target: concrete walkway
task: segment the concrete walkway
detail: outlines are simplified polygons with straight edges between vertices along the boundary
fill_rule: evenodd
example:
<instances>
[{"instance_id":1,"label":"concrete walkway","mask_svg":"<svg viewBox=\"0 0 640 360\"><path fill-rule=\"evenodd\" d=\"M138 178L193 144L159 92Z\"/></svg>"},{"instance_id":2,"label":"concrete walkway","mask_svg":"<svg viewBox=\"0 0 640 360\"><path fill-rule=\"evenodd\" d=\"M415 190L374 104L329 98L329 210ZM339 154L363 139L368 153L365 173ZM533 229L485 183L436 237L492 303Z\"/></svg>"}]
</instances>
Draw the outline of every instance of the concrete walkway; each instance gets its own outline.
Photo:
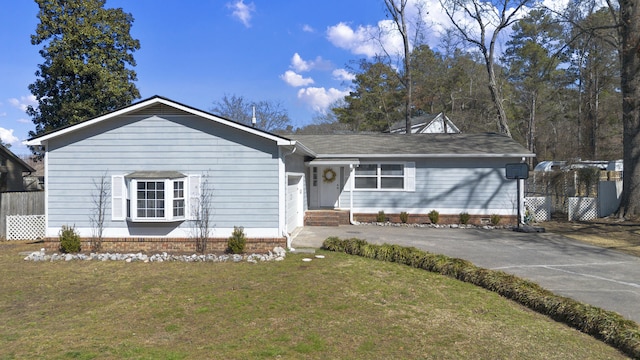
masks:
<instances>
[{"instance_id":1,"label":"concrete walkway","mask_svg":"<svg viewBox=\"0 0 640 360\"><path fill-rule=\"evenodd\" d=\"M295 234L292 243L293 248L319 248L324 240L331 235L345 239L354 237L366 240L373 244L387 243L414 247L434 253L468 260L480 267L504 271L535 282L554 293L619 313L625 317L640 323L640 258L615 251L585 244L560 235L549 233L523 233L505 230L461 229L441 229L364 225L335 227L305 227Z\"/></svg>"}]
</instances>

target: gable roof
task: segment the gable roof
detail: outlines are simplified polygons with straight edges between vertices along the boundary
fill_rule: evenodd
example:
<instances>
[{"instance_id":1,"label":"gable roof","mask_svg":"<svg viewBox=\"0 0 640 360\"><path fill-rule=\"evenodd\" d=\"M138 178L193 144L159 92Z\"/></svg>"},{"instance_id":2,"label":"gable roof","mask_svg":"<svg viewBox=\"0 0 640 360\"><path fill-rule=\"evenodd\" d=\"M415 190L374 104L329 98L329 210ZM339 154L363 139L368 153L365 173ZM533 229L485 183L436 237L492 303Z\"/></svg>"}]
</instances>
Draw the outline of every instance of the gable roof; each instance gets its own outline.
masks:
<instances>
[{"instance_id":1,"label":"gable roof","mask_svg":"<svg viewBox=\"0 0 640 360\"><path fill-rule=\"evenodd\" d=\"M441 112L436 115L427 114L411 118L411 129L412 133L460 133L459 128L443 113ZM390 126L388 133L406 133L405 129L406 125L404 121L399 121Z\"/></svg>"},{"instance_id":2,"label":"gable roof","mask_svg":"<svg viewBox=\"0 0 640 360\"><path fill-rule=\"evenodd\" d=\"M534 157L535 155L512 139L506 136L494 133L470 134L390 134L356 134L334 135L290 135L289 137L302 143L316 154L316 158L342 158L367 157L371 158L412 157Z\"/></svg>"},{"instance_id":3,"label":"gable roof","mask_svg":"<svg viewBox=\"0 0 640 360\"><path fill-rule=\"evenodd\" d=\"M237 122L185 105L157 95L152 97L99 116L82 122L60 128L30 139L24 143L30 146L38 146L51 139L106 121L115 117L128 114L158 105L164 105L194 115L213 121L274 141L279 145L295 145L289 139Z\"/></svg>"},{"instance_id":4,"label":"gable roof","mask_svg":"<svg viewBox=\"0 0 640 360\"><path fill-rule=\"evenodd\" d=\"M32 173L36 171L35 169L20 158L3 145L0 145L0 155L13 160L13 162L20 166L25 170L22 170L28 172Z\"/></svg>"}]
</instances>

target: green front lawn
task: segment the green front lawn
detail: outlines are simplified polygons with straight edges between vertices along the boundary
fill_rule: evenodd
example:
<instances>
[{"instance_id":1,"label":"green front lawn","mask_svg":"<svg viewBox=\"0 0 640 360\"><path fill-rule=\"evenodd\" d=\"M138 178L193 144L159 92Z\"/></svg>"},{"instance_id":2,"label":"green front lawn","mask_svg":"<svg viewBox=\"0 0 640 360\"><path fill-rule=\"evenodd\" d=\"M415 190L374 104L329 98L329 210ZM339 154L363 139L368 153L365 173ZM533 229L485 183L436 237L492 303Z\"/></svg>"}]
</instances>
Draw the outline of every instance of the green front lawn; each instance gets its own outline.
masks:
<instances>
[{"instance_id":1,"label":"green front lawn","mask_svg":"<svg viewBox=\"0 0 640 360\"><path fill-rule=\"evenodd\" d=\"M122 358L137 359L270 359L399 359L435 358L440 359L589 359L624 358L619 352L599 341L478 287L414 268L331 252L319 252L327 257L303 263L303 255L288 255L286 261L256 264L242 263L140 263L82 261L26 263L18 252L39 249L38 244L0 242L0 359L27 358L84 359Z\"/></svg>"}]
</instances>

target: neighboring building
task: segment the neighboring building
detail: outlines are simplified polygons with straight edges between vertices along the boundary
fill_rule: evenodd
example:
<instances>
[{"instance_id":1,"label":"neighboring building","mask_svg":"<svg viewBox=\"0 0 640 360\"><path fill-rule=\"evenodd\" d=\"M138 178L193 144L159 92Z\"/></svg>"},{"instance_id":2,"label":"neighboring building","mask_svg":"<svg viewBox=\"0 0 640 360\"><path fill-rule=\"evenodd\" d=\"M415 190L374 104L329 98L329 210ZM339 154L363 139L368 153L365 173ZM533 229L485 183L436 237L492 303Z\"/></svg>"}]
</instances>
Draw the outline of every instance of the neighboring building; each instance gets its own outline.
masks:
<instances>
[{"instance_id":1,"label":"neighboring building","mask_svg":"<svg viewBox=\"0 0 640 360\"><path fill-rule=\"evenodd\" d=\"M25 191L24 176L35 171L36 170L14 154L7 148L1 145L0 146L0 192L10 192Z\"/></svg>"},{"instance_id":2,"label":"neighboring building","mask_svg":"<svg viewBox=\"0 0 640 360\"><path fill-rule=\"evenodd\" d=\"M249 240L248 249L265 249L276 245L287 246L290 234L303 224L306 210L322 208L346 210L353 221L368 219L382 210L389 214L405 211L413 215L424 215L434 209L443 214L458 217L461 212L484 218L497 214L514 219L516 212L516 183L504 178L505 163L520 162L534 155L509 138L495 134L419 134L409 137L392 134L297 136L287 138L269 133L157 96L109 113L29 140L28 145L45 147L45 186L48 247L56 246L58 232L63 225L74 225L84 238L91 237L93 230L90 216L95 210L96 183L105 178L111 186L106 209L108 215L103 232L105 248L137 248L141 250L192 250L195 223L199 220L197 209L210 209L211 248L220 250L236 226L242 226Z\"/></svg>"},{"instance_id":3,"label":"neighboring building","mask_svg":"<svg viewBox=\"0 0 640 360\"><path fill-rule=\"evenodd\" d=\"M442 112L436 115L431 115L427 114L411 118L411 132L414 134L420 134L457 133L462 133L449 118ZM387 133L406 134L406 126L405 121L399 121L392 125Z\"/></svg>"}]
</instances>

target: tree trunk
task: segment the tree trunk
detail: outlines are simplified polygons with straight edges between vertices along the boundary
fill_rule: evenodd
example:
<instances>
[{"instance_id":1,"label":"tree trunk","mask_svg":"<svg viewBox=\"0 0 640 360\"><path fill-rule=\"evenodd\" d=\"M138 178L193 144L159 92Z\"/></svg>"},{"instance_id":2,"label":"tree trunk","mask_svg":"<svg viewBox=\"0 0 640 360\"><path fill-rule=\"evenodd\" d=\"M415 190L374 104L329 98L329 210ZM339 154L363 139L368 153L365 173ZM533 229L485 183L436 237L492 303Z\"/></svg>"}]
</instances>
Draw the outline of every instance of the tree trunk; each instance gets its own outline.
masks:
<instances>
[{"instance_id":1,"label":"tree trunk","mask_svg":"<svg viewBox=\"0 0 640 360\"><path fill-rule=\"evenodd\" d=\"M618 214L627 218L636 218L640 213L640 168L639 164L640 158L640 68L639 52L640 46L640 13L638 7L638 0L620 0L620 13L622 42L621 57L621 85L623 100L623 158L624 162L623 189L620 207Z\"/></svg>"},{"instance_id":2,"label":"tree trunk","mask_svg":"<svg viewBox=\"0 0 640 360\"><path fill-rule=\"evenodd\" d=\"M490 91L491 96L496 108L498 117L498 125L500 133L505 135L511 138L512 136L507 122L507 118L502 101L503 100L499 90L497 84L495 73L493 66L493 57L488 55L485 50L485 56L487 69L489 78L489 82L488 86Z\"/></svg>"},{"instance_id":3,"label":"tree trunk","mask_svg":"<svg viewBox=\"0 0 640 360\"><path fill-rule=\"evenodd\" d=\"M537 97L537 93L533 92L531 99L531 108L529 118L529 125L528 123L529 132L527 141L528 143L528 149L533 153L535 153L535 140L536 134L535 121L537 102L536 103ZM532 168L534 164L534 158L529 158L529 166Z\"/></svg>"}]
</instances>

